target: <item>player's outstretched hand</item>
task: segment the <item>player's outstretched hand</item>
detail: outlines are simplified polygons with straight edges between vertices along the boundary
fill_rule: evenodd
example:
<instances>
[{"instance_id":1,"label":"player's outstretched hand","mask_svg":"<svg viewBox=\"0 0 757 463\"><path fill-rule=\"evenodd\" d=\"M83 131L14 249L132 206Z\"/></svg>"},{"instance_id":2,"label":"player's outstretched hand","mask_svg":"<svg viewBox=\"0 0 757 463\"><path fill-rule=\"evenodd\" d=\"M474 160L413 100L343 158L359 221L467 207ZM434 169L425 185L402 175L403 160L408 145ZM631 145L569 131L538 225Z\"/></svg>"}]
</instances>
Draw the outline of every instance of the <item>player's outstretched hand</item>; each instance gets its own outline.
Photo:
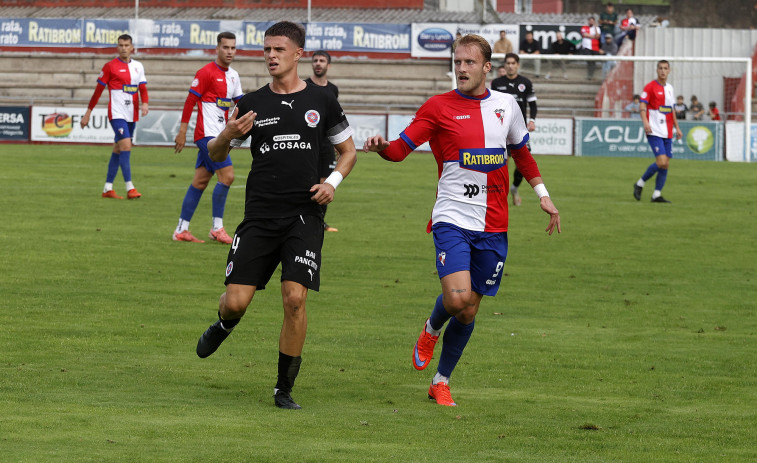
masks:
<instances>
[{"instance_id":1,"label":"player's outstretched hand","mask_svg":"<svg viewBox=\"0 0 757 463\"><path fill-rule=\"evenodd\" d=\"M377 135L368 138L365 142L363 148L364 152L378 152L383 150L389 147L390 143L384 139L381 135Z\"/></svg>"},{"instance_id":2,"label":"player's outstretched hand","mask_svg":"<svg viewBox=\"0 0 757 463\"><path fill-rule=\"evenodd\" d=\"M540 199L540 205L543 210L550 215L550 220L548 226L545 230L551 236L556 228L558 233L561 233L561 228L559 212L552 202L549 196L545 196Z\"/></svg>"},{"instance_id":3,"label":"player's outstretched hand","mask_svg":"<svg viewBox=\"0 0 757 463\"><path fill-rule=\"evenodd\" d=\"M240 109L235 108L228 120L224 130L225 134L229 139L233 139L241 137L246 134L251 130L257 114L256 112L250 111L238 119L237 116Z\"/></svg>"},{"instance_id":4,"label":"player's outstretched hand","mask_svg":"<svg viewBox=\"0 0 757 463\"><path fill-rule=\"evenodd\" d=\"M314 193L311 199L316 202L320 205L326 205L333 201L335 189L331 184L327 183L321 183L311 186L310 192Z\"/></svg>"}]
</instances>

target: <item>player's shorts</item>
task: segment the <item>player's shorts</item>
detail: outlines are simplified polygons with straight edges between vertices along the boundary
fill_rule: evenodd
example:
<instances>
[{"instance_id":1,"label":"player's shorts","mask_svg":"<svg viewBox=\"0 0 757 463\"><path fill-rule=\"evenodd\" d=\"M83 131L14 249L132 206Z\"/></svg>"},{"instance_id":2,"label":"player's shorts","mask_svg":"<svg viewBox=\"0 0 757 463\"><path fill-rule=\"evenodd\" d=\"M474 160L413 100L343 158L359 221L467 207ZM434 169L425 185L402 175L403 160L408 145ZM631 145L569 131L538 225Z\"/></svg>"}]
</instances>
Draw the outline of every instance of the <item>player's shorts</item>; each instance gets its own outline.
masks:
<instances>
[{"instance_id":1,"label":"player's shorts","mask_svg":"<svg viewBox=\"0 0 757 463\"><path fill-rule=\"evenodd\" d=\"M217 170L225 167L232 166L232 161L229 153L224 161L219 162L215 162L210 159L207 146L208 142L215 137L205 137L195 142L199 149L195 168L203 167L212 174Z\"/></svg>"},{"instance_id":2,"label":"player's shorts","mask_svg":"<svg viewBox=\"0 0 757 463\"><path fill-rule=\"evenodd\" d=\"M320 217L307 215L278 219L246 219L237 227L227 261L225 284L238 284L256 286L256 290L263 290L280 262L282 264L281 281L294 281L312 290L319 291L320 280L321 254L324 235L323 221Z\"/></svg>"},{"instance_id":3,"label":"player's shorts","mask_svg":"<svg viewBox=\"0 0 757 463\"><path fill-rule=\"evenodd\" d=\"M115 137L114 141L118 142L123 139L132 138L134 132L135 126L135 122L128 122L123 119L114 119L110 121Z\"/></svg>"},{"instance_id":4,"label":"player's shorts","mask_svg":"<svg viewBox=\"0 0 757 463\"><path fill-rule=\"evenodd\" d=\"M508 248L507 232L497 233L470 231L445 222L439 222L432 226L434 242L436 249L436 267L440 279L450 274L461 271L469 271L471 275L471 289L480 294L490 296L496 295L500 284Z\"/></svg>"},{"instance_id":5,"label":"player's shorts","mask_svg":"<svg viewBox=\"0 0 757 463\"><path fill-rule=\"evenodd\" d=\"M652 135L648 135L647 138L650 146L655 157L663 154L671 158L673 157L672 148L672 138L664 138Z\"/></svg>"}]
</instances>

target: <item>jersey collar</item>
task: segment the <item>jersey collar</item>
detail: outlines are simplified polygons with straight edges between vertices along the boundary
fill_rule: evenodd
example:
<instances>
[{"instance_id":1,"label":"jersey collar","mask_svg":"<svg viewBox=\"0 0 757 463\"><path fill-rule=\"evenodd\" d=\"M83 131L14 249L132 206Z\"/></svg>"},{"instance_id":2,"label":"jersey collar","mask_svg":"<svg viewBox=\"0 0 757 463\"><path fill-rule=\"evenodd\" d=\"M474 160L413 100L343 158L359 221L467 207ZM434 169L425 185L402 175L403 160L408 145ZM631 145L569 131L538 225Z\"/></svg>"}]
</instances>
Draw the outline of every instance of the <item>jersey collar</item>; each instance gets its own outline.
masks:
<instances>
[{"instance_id":1,"label":"jersey collar","mask_svg":"<svg viewBox=\"0 0 757 463\"><path fill-rule=\"evenodd\" d=\"M454 90L458 95L462 97L467 99L479 101L487 99L491 94L489 89L487 87L484 94L477 96L469 96L462 93L457 89Z\"/></svg>"}]
</instances>

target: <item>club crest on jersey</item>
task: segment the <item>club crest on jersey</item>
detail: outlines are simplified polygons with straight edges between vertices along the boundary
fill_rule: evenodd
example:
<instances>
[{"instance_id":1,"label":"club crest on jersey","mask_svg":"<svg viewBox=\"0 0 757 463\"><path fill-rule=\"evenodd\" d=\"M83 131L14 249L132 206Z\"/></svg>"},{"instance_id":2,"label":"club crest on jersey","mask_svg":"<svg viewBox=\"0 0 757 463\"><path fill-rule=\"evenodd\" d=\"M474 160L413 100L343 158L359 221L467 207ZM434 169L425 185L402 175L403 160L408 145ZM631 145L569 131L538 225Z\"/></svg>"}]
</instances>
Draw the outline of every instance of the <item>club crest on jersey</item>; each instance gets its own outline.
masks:
<instances>
[{"instance_id":1,"label":"club crest on jersey","mask_svg":"<svg viewBox=\"0 0 757 463\"><path fill-rule=\"evenodd\" d=\"M232 273L233 269L233 260L231 263L230 261L226 268L225 275L227 277Z\"/></svg>"},{"instance_id":2,"label":"club crest on jersey","mask_svg":"<svg viewBox=\"0 0 757 463\"><path fill-rule=\"evenodd\" d=\"M446 265L445 264L446 258L446 252L443 251L438 254L438 259L442 266Z\"/></svg>"},{"instance_id":3,"label":"club crest on jersey","mask_svg":"<svg viewBox=\"0 0 757 463\"><path fill-rule=\"evenodd\" d=\"M498 119L501 125L505 124L504 123L504 116L505 110L503 109L495 109L494 112Z\"/></svg>"},{"instance_id":4,"label":"club crest on jersey","mask_svg":"<svg viewBox=\"0 0 757 463\"><path fill-rule=\"evenodd\" d=\"M308 126L312 128L316 127L320 120L320 114L315 110L310 110L305 113L305 120Z\"/></svg>"},{"instance_id":5,"label":"club crest on jersey","mask_svg":"<svg viewBox=\"0 0 757 463\"><path fill-rule=\"evenodd\" d=\"M484 173L492 172L506 165L506 157L504 148L481 148L477 149L463 149L459 150L459 163L460 167L467 170L471 170Z\"/></svg>"},{"instance_id":6,"label":"club crest on jersey","mask_svg":"<svg viewBox=\"0 0 757 463\"><path fill-rule=\"evenodd\" d=\"M521 84L523 83L519 84L517 88L519 92L524 92L526 87L525 84Z\"/></svg>"},{"instance_id":7,"label":"club crest on jersey","mask_svg":"<svg viewBox=\"0 0 757 463\"><path fill-rule=\"evenodd\" d=\"M196 87L200 84L199 79L196 78L192 81L191 86L192 87Z\"/></svg>"}]
</instances>

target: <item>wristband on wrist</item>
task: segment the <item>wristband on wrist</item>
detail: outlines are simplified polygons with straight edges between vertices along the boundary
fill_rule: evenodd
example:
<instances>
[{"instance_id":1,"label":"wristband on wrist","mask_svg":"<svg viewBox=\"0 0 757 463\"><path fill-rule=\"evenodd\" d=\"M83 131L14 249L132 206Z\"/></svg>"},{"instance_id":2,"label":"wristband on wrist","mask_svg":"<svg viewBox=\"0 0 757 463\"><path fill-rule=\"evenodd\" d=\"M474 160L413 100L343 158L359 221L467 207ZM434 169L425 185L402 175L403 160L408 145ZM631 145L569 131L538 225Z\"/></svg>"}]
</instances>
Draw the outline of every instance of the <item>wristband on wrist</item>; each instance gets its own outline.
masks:
<instances>
[{"instance_id":1,"label":"wristband on wrist","mask_svg":"<svg viewBox=\"0 0 757 463\"><path fill-rule=\"evenodd\" d=\"M533 188L535 192L539 198L545 197L549 197L549 194L544 184L543 183L535 186Z\"/></svg>"},{"instance_id":2,"label":"wristband on wrist","mask_svg":"<svg viewBox=\"0 0 757 463\"><path fill-rule=\"evenodd\" d=\"M339 171L335 170L325 179L324 183L328 183L333 186L334 189L336 189L342 181L344 177L343 176Z\"/></svg>"}]
</instances>

